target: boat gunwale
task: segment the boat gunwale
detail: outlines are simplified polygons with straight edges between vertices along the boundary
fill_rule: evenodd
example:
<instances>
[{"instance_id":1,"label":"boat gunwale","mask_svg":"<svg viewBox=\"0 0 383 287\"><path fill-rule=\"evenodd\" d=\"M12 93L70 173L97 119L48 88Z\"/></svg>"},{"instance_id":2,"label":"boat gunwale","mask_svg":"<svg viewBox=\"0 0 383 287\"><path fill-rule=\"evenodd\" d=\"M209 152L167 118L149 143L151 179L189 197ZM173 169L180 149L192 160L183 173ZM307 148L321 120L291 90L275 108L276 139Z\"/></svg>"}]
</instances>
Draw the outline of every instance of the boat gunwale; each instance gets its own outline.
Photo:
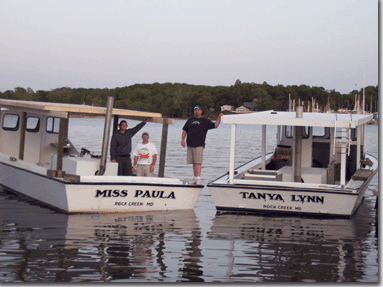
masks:
<instances>
[{"instance_id":1,"label":"boat gunwale","mask_svg":"<svg viewBox=\"0 0 383 287\"><path fill-rule=\"evenodd\" d=\"M363 185L360 188L351 190L339 189L317 189L317 190L310 188L306 187L300 188L302 187L285 186L281 186L269 185L271 186L263 185L257 185L255 184L251 186L247 185L231 184L211 184L207 187L219 188L234 189L248 189L252 190L257 189L275 191L293 192L316 193L340 194L345 195L358 196ZM367 181L369 184L370 179Z\"/></svg>"},{"instance_id":2,"label":"boat gunwale","mask_svg":"<svg viewBox=\"0 0 383 287\"><path fill-rule=\"evenodd\" d=\"M271 180L269 186L264 183L258 184L254 181L253 185L234 183L214 183L228 175L228 172L224 174L212 181L207 184L207 187L218 187L231 188L252 189L256 188L265 189L282 190L288 191L292 190L302 192L316 192L338 194L347 194L358 195L362 189L369 184L373 177L378 173L379 167L377 166L373 171L373 172L363 184L359 187L355 189L344 189L324 186L327 184L318 184L317 190L313 190L312 187L304 187L305 183L299 183L303 186L291 185L273 185ZM262 155L243 164L235 169L235 172L247 165L262 158ZM366 153L366 157L369 156L373 158L378 162L378 159L373 155L369 153ZM266 157L271 154L274 152L270 152L265 155ZM298 183L293 182L294 185Z\"/></svg>"},{"instance_id":3,"label":"boat gunwale","mask_svg":"<svg viewBox=\"0 0 383 287\"><path fill-rule=\"evenodd\" d=\"M176 184L166 183L158 183L136 182L83 182L76 182L66 181L60 178L56 178L33 171L29 170L0 161L0 164L6 165L6 166L14 168L18 170L21 170L47 179L65 184L72 185L127 185L125 186L132 185L143 185L154 186L175 187L183 187L190 188L203 187L203 185ZM114 176L118 179L120 177L118 176Z\"/></svg>"}]
</instances>

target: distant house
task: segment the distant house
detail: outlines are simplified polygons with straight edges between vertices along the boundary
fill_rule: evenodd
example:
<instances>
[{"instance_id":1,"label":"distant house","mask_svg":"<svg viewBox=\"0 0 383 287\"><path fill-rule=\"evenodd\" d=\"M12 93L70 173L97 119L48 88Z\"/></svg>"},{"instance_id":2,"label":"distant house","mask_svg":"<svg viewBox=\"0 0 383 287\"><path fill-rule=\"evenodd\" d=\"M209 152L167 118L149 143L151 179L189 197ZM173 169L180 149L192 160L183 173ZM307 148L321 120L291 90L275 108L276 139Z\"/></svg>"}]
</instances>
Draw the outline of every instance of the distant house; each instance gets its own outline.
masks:
<instances>
[{"instance_id":1,"label":"distant house","mask_svg":"<svg viewBox=\"0 0 383 287\"><path fill-rule=\"evenodd\" d=\"M252 111L254 110L254 103L252 102L244 102L243 105L245 107Z\"/></svg>"},{"instance_id":2,"label":"distant house","mask_svg":"<svg viewBox=\"0 0 383 287\"><path fill-rule=\"evenodd\" d=\"M252 111L244 106L240 106L239 108L235 109L235 113L248 113L252 112Z\"/></svg>"},{"instance_id":3,"label":"distant house","mask_svg":"<svg viewBox=\"0 0 383 287\"><path fill-rule=\"evenodd\" d=\"M221 106L221 112L227 111L232 112L234 110L234 106L228 105L225 105Z\"/></svg>"},{"instance_id":4,"label":"distant house","mask_svg":"<svg viewBox=\"0 0 383 287\"><path fill-rule=\"evenodd\" d=\"M340 110L339 108L337 112L340 113L347 113L351 112L347 109L345 109L341 108Z\"/></svg>"}]
</instances>

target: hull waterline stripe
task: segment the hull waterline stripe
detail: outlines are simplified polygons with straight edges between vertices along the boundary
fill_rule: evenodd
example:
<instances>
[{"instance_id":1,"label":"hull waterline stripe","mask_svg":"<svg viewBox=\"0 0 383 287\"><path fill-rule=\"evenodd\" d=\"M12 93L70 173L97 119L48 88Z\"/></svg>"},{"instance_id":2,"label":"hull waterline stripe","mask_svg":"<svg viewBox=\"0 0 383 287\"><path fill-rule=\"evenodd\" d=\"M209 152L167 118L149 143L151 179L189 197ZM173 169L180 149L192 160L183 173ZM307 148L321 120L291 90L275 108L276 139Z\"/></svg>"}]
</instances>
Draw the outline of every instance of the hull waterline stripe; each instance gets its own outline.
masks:
<instances>
[{"instance_id":1,"label":"hull waterline stripe","mask_svg":"<svg viewBox=\"0 0 383 287\"><path fill-rule=\"evenodd\" d=\"M248 213L254 215L268 215L272 216L276 215L293 216L303 216L316 217L339 218L351 218L353 214L357 211L361 204L358 205L352 212L352 214L348 215L335 214L327 213L316 213L302 212L280 211L273 211L258 209L243 208L225 207L216 206L217 211L220 212L225 213L223 212L232 213L237 213L244 214Z\"/></svg>"}]
</instances>

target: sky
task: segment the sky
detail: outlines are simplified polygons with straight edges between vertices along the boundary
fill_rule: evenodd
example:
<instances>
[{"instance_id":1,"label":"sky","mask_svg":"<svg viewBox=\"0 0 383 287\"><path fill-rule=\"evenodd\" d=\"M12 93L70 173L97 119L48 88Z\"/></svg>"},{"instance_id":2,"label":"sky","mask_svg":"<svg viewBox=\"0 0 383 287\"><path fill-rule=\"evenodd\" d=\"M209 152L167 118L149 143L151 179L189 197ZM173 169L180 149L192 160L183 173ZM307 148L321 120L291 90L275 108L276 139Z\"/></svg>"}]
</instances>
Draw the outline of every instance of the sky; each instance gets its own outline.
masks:
<instances>
[{"instance_id":1,"label":"sky","mask_svg":"<svg viewBox=\"0 0 383 287\"><path fill-rule=\"evenodd\" d=\"M273 86L303 85L316 86L344 93L367 86L376 86L378 82L378 11L382 9L380 0L323 0L319 1L297 0L129 0L68 0L62 1L40 0L0 0L0 91L12 90L17 87L31 88L35 91L65 87L78 88L106 88L110 89L138 84L165 83L184 83L194 85L221 86L232 86L238 78L242 83L267 83Z\"/></svg>"}]
</instances>

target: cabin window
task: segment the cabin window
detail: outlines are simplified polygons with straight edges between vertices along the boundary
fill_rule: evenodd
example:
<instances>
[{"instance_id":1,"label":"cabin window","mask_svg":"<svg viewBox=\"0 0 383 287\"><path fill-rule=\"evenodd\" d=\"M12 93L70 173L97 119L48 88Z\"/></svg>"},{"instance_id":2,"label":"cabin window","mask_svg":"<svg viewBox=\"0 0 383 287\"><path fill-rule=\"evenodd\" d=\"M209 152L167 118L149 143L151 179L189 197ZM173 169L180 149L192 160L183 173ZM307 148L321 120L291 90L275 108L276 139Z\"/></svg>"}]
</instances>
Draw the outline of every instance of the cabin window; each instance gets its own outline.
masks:
<instances>
[{"instance_id":1,"label":"cabin window","mask_svg":"<svg viewBox=\"0 0 383 287\"><path fill-rule=\"evenodd\" d=\"M331 132L329 127L313 127L313 132L312 130L313 136L313 138L317 138L315 139L322 138L329 139L331 136Z\"/></svg>"},{"instance_id":2,"label":"cabin window","mask_svg":"<svg viewBox=\"0 0 383 287\"><path fill-rule=\"evenodd\" d=\"M313 136L316 137L324 137L325 135L325 128L321 127L313 127Z\"/></svg>"},{"instance_id":3,"label":"cabin window","mask_svg":"<svg viewBox=\"0 0 383 287\"><path fill-rule=\"evenodd\" d=\"M307 127L303 127L303 139L308 139L310 135L310 132L311 128L306 126Z\"/></svg>"},{"instance_id":4,"label":"cabin window","mask_svg":"<svg viewBox=\"0 0 383 287\"><path fill-rule=\"evenodd\" d=\"M60 118L54 117L49 117L47 118L46 131L49 133L59 133L60 122Z\"/></svg>"},{"instance_id":5,"label":"cabin window","mask_svg":"<svg viewBox=\"0 0 383 287\"><path fill-rule=\"evenodd\" d=\"M291 126L286 126L285 132L285 136L288 138L293 138L293 127Z\"/></svg>"},{"instance_id":6,"label":"cabin window","mask_svg":"<svg viewBox=\"0 0 383 287\"><path fill-rule=\"evenodd\" d=\"M17 131L19 127L19 115L13 114L6 114L3 116L2 127L4 130L13 131Z\"/></svg>"},{"instance_id":7,"label":"cabin window","mask_svg":"<svg viewBox=\"0 0 383 287\"><path fill-rule=\"evenodd\" d=\"M40 119L37 117L27 117L26 128L27 131L30 132L38 132L40 127Z\"/></svg>"},{"instance_id":8,"label":"cabin window","mask_svg":"<svg viewBox=\"0 0 383 287\"><path fill-rule=\"evenodd\" d=\"M293 138L294 132L294 127L292 126L286 126L285 132L285 136L288 138ZM310 127L306 127L308 126L304 127L303 128L303 133L302 138L304 139L308 139L310 135Z\"/></svg>"},{"instance_id":9,"label":"cabin window","mask_svg":"<svg viewBox=\"0 0 383 287\"><path fill-rule=\"evenodd\" d=\"M345 133L343 134L342 128L337 128L336 131L336 137L339 138L343 138L341 137L348 138L349 138L349 134L351 130L351 139L352 141L356 141L357 139L357 132L355 128L351 129L346 129Z\"/></svg>"},{"instance_id":10,"label":"cabin window","mask_svg":"<svg viewBox=\"0 0 383 287\"><path fill-rule=\"evenodd\" d=\"M357 129L353 128L352 130L351 128L351 139L354 141L358 140L357 139Z\"/></svg>"}]
</instances>

